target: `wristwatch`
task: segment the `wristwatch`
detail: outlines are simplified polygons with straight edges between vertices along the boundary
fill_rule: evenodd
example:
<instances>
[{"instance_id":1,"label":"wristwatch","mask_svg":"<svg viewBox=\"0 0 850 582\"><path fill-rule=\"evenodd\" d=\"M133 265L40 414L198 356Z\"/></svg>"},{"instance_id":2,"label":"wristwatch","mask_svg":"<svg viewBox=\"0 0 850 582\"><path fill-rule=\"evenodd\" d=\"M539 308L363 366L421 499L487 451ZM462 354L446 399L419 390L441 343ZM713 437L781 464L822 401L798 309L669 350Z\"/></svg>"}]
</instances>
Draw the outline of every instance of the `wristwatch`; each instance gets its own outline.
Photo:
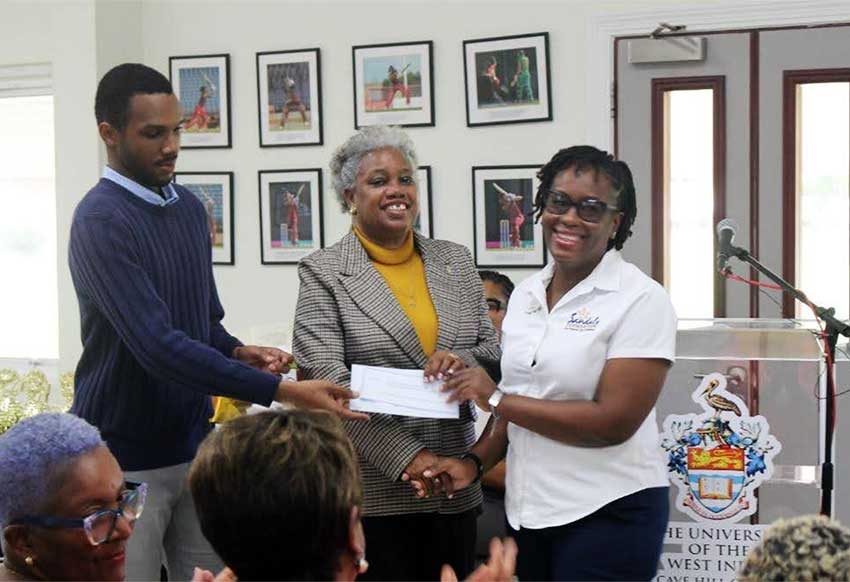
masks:
<instances>
[{"instance_id":1,"label":"wristwatch","mask_svg":"<svg viewBox=\"0 0 850 582\"><path fill-rule=\"evenodd\" d=\"M470 452L467 452L462 454L459 458L462 461L468 459L472 460L475 463L477 472L476 476L472 483L476 483L480 480L483 475L484 471L484 466L482 461L480 457L474 453Z\"/></svg>"},{"instance_id":2,"label":"wristwatch","mask_svg":"<svg viewBox=\"0 0 850 582\"><path fill-rule=\"evenodd\" d=\"M497 407L498 407L504 395L502 391L497 388L491 395L488 400L490 411L494 418L498 419Z\"/></svg>"}]
</instances>

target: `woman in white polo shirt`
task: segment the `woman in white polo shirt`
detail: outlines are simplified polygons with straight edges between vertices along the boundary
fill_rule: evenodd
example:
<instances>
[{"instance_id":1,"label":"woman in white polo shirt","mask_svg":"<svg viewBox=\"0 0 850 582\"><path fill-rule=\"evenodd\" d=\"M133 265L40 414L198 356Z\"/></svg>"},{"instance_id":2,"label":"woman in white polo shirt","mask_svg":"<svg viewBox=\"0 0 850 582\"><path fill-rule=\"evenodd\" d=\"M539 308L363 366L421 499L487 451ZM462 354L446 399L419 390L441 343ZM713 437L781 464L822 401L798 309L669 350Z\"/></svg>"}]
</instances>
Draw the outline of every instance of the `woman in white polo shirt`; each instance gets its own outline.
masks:
<instances>
[{"instance_id":1,"label":"woman in white polo shirt","mask_svg":"<svg viewBox=\"0 0 850 582\"><path fill-rule=\"evenodd\" d=\"M455 490L467 486L507 455L506 508L508 522L519 545L517 575L524 580L651 579L655 574L669 513L666 469L659 445L654 407L675 353L676 316L665 290L622 257L619 251L630 234L636 211L633 179L626 164L591 146L578 146L561 150L538 172L541 184L534 205L554 262L520 284L513 293L503 325L502 381L498 387L478 368L458 372L445 384L455 400L474 400L480 408L494 412L487 429L471 452L458 459L441 459L426 476L449 475L442 481Z\"/></svg>"}]
</instances>

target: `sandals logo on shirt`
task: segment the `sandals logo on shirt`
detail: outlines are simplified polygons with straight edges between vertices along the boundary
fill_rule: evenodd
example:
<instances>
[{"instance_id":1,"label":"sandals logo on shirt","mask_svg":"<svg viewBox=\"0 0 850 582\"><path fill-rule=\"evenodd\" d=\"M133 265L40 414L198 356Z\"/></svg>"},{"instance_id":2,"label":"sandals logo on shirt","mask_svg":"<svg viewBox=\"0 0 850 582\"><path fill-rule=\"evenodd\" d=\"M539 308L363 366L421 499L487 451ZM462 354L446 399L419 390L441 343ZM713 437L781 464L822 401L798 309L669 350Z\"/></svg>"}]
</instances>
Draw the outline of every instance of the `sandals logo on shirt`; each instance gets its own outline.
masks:
<instances>
[{"instance_id":1,"label":"sandals logo on shirt","mask_svg":"<svg viewBox=\"0 0 850 582\"><path fill-rule=\"evenodd\" d=\"M670 480L680 489L675 507L698 521L734 522L757 511L758 498L753 494L765 479L769 479L773 472L773 458L781 449L781 444L770 432L769 424L763 416L750 416L747 407L739 397L726 390L727 379L724 374L712 373L705 376L691 397L703 408L703 414L670 415L664 420L662 445L667 457Z\"/></svg>"},{"instance_id":2,"label":"sandals logo on shirt","mask_svg":"<svg viewBox=\"0 0 850 582\"><path fill-rule=\"evenodd\" d=\"M598 316L593 316L589 310L583 307L570 315L570 319L565 323L565 329L573 331L578 331L582 332L587 331L594 331L599 323L600 320Z\"/></svg>"}]
</instances>

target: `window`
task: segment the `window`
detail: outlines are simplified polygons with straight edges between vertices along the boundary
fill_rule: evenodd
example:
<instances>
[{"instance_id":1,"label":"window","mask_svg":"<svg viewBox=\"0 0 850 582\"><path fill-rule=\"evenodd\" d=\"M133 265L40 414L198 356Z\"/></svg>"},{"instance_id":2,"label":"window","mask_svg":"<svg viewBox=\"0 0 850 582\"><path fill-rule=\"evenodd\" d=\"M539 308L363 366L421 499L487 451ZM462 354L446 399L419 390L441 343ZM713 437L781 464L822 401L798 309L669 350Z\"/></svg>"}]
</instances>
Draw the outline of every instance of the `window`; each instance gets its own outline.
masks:
<instances>
[{"instance_id":1,"label":"window","mask_svg":"<svg viewBox=\"0 0 850 582\"><path fill-rule=\"evenodd\" d=\"M724 286L716 274L714 225L724 214L724 111L723 104L724 82L722 77L679 78L653 80L653 160L652 177L653 199L653 276L667 288L679 318L700 318L721 317L725 315Z\"/></svg>"},{"instance_id":2,"label":"window","mask_svg":"<svg viewBox=\"0 0 850 582\"><path fill-rule=\"evenodd\" d=\"M24 95L20 93L44 93L38 90L4 91L4 76L0 75L0 157L3 161L3 171L0 175L0 305L0 358L58 358L58 305L57 272L56 208L54 174L54 108L52 95Z\"/></svg>"},{"instance_id":3,"label":"window","mask_svg":"<svg viewBox=\"0 0 850 582\"><path fill-rule=\"evenodd\" d=\"M826 307L835 307L839 318L846 318L850 313L850 215L850 191L848 185L850 154L850 83L844 82L806 83L797 85L796 156L797 161L796 186L798 212L796 230L796 276L797 285L813 302ZM797 316L811 318L811 310L797 302Z\"/></svg>"}]
</instances>

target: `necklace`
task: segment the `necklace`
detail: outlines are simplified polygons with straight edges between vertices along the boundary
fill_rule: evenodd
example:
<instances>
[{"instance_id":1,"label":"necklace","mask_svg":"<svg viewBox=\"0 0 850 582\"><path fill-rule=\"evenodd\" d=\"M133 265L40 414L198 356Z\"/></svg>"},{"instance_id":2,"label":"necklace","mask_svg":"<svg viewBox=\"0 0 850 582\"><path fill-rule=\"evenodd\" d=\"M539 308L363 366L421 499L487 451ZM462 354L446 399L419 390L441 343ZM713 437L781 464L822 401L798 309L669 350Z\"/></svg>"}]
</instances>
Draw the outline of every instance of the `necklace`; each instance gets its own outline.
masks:
<instances>
[{"instance_id":1,"label":"necklace","mask_svg":"<svg viewBox=\"0 0 850 582\"><path fill-rule=\"evenodd\" d=\"M406 277L408 284L407 295L409 308L412 310L416 308L415 285L414 275L415 271L413 261L410 261L406 268L407 272Z\"/></svg>"}]
</instances>

